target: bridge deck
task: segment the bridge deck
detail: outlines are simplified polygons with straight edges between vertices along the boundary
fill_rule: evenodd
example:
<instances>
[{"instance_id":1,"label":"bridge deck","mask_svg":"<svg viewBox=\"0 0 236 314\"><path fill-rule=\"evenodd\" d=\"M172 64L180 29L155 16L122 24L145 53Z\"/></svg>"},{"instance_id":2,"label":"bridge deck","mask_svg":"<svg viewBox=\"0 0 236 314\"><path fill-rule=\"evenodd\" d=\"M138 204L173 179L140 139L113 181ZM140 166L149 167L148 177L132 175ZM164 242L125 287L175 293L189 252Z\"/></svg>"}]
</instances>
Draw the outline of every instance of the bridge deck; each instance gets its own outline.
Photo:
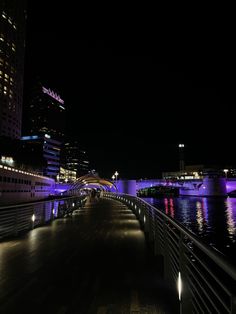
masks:
<instances>
[{"instance_id":1,"label":"bridge deck","mask_svg":"<svg viewBox=\"0 0 236 314\"><path fill-rule=\"evenodd\" d=\"M116 201L103 199L90 199L77 216L55 220L52 225L35 229L18 239L0 243L0 313L93 313L177 313L176 306L176 297L163 280L160 260L154 259L147 246L138 222L130 210L124 205Z\"/></svg>"}]
</instances>

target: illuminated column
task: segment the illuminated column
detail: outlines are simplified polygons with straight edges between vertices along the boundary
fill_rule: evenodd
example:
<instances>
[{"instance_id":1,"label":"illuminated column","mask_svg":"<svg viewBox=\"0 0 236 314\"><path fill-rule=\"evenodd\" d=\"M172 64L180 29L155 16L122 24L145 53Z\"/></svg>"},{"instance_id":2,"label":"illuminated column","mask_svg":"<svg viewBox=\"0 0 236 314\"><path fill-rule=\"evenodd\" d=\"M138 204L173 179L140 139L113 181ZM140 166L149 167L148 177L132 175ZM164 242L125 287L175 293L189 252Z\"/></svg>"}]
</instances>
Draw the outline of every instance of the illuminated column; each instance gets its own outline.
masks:
<instances>
[{"instance_id":1,"label":"illuminated column","mask_svg":"<svg viewBox=\"0 0 236 314\"><path fill-rule=\"evenodd\" d=\"M185 148L184 144L180 144L178 145L179 149L179 163L180 169L178 170L183 171L185 170L184 155L184 146Z\"/></svg>"},{"instance_id":2,"label":"illuminated column","mask_svg":"<svg viewBox=\"0 0 236 314\"><path fill-rule=\"evenodd\" d=\"M136 196L136 180L119 180L117 187L118 188L118 192L121 193L127 194L131 195Z\"/></svg>"}]
</instances>

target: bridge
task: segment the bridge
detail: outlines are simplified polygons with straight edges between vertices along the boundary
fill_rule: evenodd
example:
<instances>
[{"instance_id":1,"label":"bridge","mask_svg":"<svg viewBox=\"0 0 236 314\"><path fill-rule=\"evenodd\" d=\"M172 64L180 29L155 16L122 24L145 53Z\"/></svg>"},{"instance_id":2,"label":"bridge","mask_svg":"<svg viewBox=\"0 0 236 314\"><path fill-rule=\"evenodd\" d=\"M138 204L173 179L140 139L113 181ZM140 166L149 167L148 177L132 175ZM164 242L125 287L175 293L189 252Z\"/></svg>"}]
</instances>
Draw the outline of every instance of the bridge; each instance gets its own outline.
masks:
<instances>
[{"instance_id":1,"label":"bridge","mask_svg":"<svg viewBox=\"0 0 236 314\"><path fill-rule=\"evenodd\" d=\"M104 184L100 197L84 194L43 202L10 206L0 209L0 268L1 272L0 283L0 313L179 313L236 313L236 270L224 256L205 244L196 236L164 213L134 195L106 191L107 186L106 182L99 182Z\"/></svg>"},{"instance_id":2,"label":"bridge","mask_svg":"<svg viewBox=\"0 0 236 314\"><path fill-rule=\"evenodd\" d=\"M57 184L56 193L61 193L68 194L68 191L77 191L78 189L85 188L89 185L90 187L95 188L99 186L104 190L112 192L117 192L124 193L132 195L136 195L138 191L143 189L150 188L155 186L174 187L179 189L179 194L187 196L226 196L233 192L236 192L236 179L232 178L212 177L206 176L201 179L193 179L177 180L173 181L162 179L129 180L119 180L115 183L108 180L101 179L95 175L85 175L72 184Z\"/></svg>"},{"instance_id":3,"label":"bridge","mask_svg":"<svg viewBox=\"0 0 236 314\"><path fill-rule=\"evenodd\" d=\"M205 177L202 179L189 179L172 181L163 179L157 179L137 180L137 191L143 189L158 186L175 187L179 189L179 194L187 196L225 196L233 192L236 192L236 179L232 178L213 178Z\"/></svg>"}]
</instances>

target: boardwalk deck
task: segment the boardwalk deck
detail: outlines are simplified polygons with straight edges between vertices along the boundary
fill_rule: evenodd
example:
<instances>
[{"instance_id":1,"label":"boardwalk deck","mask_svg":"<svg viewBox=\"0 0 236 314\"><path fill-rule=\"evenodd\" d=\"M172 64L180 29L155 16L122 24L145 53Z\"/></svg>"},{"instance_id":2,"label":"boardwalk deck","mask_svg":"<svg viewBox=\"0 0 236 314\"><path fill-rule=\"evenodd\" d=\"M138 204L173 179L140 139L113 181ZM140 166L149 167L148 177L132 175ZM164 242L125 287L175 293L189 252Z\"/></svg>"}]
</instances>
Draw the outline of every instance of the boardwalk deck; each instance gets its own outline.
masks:
<instances>
[{"instance_id":1,"label":"boardwalk deck","mask_svg":"<svg viewBox=\"0 0 236 314\"><path fill-rule=\"evenodd\" d=\"M54 313L58 314L81 313L115 314L120 313L178 313L176 294L167 285L163 279L161 262L153 256L146 243L144 235L134 214L124 205L114 200L100 199L93 198L88 200L84 208L71 217L55 220L51 225L38 228L31 231L20 238L0 243L0 313Z\"/></svg>"}]
</instances>

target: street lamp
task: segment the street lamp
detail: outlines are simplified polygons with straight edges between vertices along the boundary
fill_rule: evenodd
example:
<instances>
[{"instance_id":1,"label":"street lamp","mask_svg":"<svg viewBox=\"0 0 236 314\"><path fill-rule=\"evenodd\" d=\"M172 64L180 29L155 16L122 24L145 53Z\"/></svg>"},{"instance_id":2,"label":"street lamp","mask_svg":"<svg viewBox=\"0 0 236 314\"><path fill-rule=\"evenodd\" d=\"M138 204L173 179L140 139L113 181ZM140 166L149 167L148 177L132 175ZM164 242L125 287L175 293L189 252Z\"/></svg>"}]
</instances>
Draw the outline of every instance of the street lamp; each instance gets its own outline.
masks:
<instances>
[{"instance_id":1,"label":"street lamp","mask_svg":"<svg viewBox=\"0 0 236 314\"><path fill-rule=\"evenodd\" d=\"M115 179L115 175L113 173L112 178L113 182Z\"/></svg>"},{"instance_id":2,"label":"street lamp","mask_svg":"<svg viewBox=\"0 0 236 314\"><path fill-rule=\"evenodd\" d=\"M179 149L179 159L180 167L180 171L183 172L185 168L184 161L184 149L185 145L184 144L180 144L178 145Z\"/></svg>"},{"instance_id":3,"label":"street lamp","mask_svg":"<svg viewBox=\"0 0 236 314\"><path fill-rule=\"evenodd\" d=\"M225 174L226 180L227 178L227 173L230 171L227 169L223 169L223 170Z\"/></svg>"},{"instance_id":4,"label":"street lamp","mask_svg":"<svg viewBox=\"0 0 236 314\"><path fill-rule=\"evenodd\" d=\"M116 171L114 175L115 175L116 179L116 185L117 183L117 176L120 174Z\"/></svg>"}]
</instances>

